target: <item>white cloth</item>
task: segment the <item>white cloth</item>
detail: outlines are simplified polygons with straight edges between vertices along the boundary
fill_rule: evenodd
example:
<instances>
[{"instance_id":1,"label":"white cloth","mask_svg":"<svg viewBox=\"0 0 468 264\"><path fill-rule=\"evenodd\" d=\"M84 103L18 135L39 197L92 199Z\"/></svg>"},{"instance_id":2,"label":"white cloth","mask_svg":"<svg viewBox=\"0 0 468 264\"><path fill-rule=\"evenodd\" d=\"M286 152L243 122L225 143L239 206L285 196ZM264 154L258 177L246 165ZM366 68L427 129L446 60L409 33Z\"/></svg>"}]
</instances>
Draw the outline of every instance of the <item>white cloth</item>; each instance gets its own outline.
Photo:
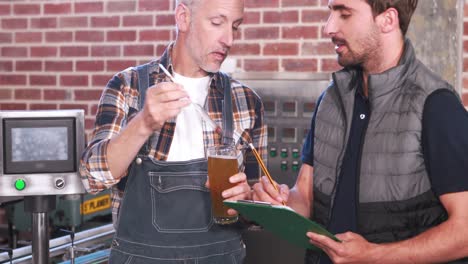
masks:
<instances>
[{"instance_id":1,"label":"white cloth","mask_svg":"<svg viewBox=\"0 0 468 264\"><path fill-rule=\"evenodd\" d=\"M189 106L182 109L176 119L176 126L173 139L171 145L168 155L167 161L184 161L206 157L205 156L203 137L202 121L201 117L191 103ZM175 81L183 86L189 95L192 102L203 106L207 97L208 91L208 84L210 77L208 76L200 78L189 78L173 72Z\"/></svg>"}]
</instances>

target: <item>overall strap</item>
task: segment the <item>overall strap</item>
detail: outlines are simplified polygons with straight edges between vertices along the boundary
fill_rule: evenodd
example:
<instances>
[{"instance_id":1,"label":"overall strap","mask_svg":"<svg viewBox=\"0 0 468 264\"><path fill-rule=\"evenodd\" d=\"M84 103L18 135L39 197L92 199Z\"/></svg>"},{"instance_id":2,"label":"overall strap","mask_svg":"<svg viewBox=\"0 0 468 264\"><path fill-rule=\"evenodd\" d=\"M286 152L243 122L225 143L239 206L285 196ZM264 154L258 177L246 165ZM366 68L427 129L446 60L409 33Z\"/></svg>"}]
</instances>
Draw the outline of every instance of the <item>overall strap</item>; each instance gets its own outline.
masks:
<instances>
[{"instance_id":1,"label":"overall strap","mask_svg":"<svg viewBox=\"0 0 468 264\"><path fill-rule=\"evenodd\" d=\"M226 74L222 72L218 72L218 83L219 87L223 87L224 94L223 107L223 133L222 144L233 144L234 141L233 136L233 118L232 95L232 90L230 81L230 77Z\"/></svg>"},{"instance_id":2,"label":"overall strap","mask_svg":"<svg viewBox=\"0 0 468 264\"><path fill-rule=\"evenodd\" d=\"M144 106L145 99L146 95L146 91L149 86L149 66L148 64L144 64L136 67L138 78L138 88L140 96L139 97L139 111L141 111ZM122 178L117 185L118 189L124 192L128 177L129 176ZM140 150L140 152L143 151L146 153L149 151L148 141L144 143L144 144Z\"/></svg>"},{"instance_id":3,"label":"overall strap","mask_svg":"<svg viewBox=\"0 0 468 264\"><path fill-rule=\"evenodd\" d=\"M144 64L136 67L138 74L138 87L140 96L139 97L139 107L140 111L143 108L145 100L146 95L146 91L149 86L149 69L148 71L149 66L148 64Z\"/></svg>"}]
</instances>

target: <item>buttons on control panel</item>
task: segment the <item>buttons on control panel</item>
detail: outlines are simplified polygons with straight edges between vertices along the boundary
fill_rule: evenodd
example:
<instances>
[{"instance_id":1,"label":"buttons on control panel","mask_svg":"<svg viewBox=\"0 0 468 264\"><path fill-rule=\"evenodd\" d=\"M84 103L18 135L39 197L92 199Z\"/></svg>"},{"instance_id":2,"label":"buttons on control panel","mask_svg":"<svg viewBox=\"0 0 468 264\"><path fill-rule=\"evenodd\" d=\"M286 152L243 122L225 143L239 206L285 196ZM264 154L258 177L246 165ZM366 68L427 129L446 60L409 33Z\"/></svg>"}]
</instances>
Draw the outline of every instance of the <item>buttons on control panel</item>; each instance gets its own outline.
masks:
<instances>
[{"instance_id":1,"label":"buttons on control panel","mask_svg":"<svg viewBox=\"0 0 468 264\"><path fill-rule=\"evenodd\" d=\"M281 151L281 157L283 158L287 158L288 156L288 150L286 148L282 148Z\"/></svg>"},{"instance_id":2,"label":"buttons on control panel","mask_svg":"<svg viewBox=\"0 0 468 264\"><path fill-rule=\"evenodd\" d=\"M292 171L297 172L299 171L299 162L297 161L293 161L292 164Z\"/></svg>"},{"instance_id":3,"label":"buttons on control panel","mask_svg":"<svg viewBox=\"0 0 468 264\"><path fill-rule=\"evenodd\" d=\"M26 181L23 179L17 179L14 183L15 189L19 191L21 191L25 189L26 187Z\"/></svg>"},{"instance_id":4,"label":"buttons on control panel","mask_svg":"<svg viewBox=\"0 0 468 264\"><path fill-rule=\"evenodd\" d=\"M288 169L288 162L286 161L281 161L281 170L283 171L287 171Z\"/></svg>"},{"instance_id":5,"label":"buttons on control panel","mask_svg":"<svg viewBox=\"0 0 468 264\"><path fill-rule=\"evenodd\" d=\"M298 159L299 157L299 150L297 148L293 148L295 149L292 149L292 154L293 158Z\"/></svg>"},{"instance_id":6,"label":"buttons on control panel","mask_svg":"<svg viewBox=\"0 0 468 264\"><path fill-rule=\"evenodd\" d=\"M275 147L271 147L273 148L270 148L270 157L276 157L277 155L277 149Z\"/></svg>"}]
</instances>

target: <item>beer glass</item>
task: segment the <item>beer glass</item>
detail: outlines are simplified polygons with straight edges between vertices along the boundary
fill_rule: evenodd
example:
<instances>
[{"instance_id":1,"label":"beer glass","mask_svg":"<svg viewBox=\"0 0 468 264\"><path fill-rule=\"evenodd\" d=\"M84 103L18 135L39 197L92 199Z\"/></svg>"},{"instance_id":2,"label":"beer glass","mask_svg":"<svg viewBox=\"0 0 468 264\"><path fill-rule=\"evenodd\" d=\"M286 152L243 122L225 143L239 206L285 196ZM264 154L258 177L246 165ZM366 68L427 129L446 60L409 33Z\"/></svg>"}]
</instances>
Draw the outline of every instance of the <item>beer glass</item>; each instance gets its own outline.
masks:
<instances>
[{"instance_id":1,"label":"beer glass","mask_svg":"<svg viewBox=\"0 0 468 264\"><path fill-rule=\"evenodd\" d=\"M237 150L234 145L221 145L209 147L207 151L208 161L208 174L210 185L210 190L212 205L212 211L214 222L221 225L235 223L238 219L238 215L229 215L226 211L230 208L223 204L222 192L227 189L228 189L236 185L229 182L229 178L238 172Z\"/></svg>"}]
</instances>

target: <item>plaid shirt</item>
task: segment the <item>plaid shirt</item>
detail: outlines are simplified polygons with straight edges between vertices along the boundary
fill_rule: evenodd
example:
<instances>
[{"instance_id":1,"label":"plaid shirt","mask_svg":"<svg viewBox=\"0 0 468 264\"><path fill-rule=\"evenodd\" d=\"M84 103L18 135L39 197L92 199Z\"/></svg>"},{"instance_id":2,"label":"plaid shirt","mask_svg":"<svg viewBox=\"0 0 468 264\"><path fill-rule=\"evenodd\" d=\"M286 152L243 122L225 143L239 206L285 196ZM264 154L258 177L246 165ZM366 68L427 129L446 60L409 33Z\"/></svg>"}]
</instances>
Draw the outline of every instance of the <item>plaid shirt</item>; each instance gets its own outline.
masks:
<instances>
[{"instance_id":1,"label":"plaid shirt","mask_svg":"<svg viewBox=\"0 0 468 264\"><path fill-rule=\"evenodd\" d=\"M118 180L110 172L107 161L106 150L110 139L119 134L126 125L139 111L138 73L135 68L131 67L115 75L108 83L102 94L97 111L95 126L91 139L81 158L80 171L84 185L88 192L96 193L112 187L112 214L115 221L123 194L117 187ZM258 95L250 89L237 81L231 80L233 104L233 128L240 134L246 130L254 145L262 157L266 162L267 152L266 148L267 142L267 130L263 117L263 104ZM167 159L175 128L175 118L166 122L160 131L155 131L148 141L150 147L148 155L158 160L164 161ZM216 87L218 74L211 74L210 87L205 108L213 120L222 127L222 102L224 98L223 87ZM161 58L149 63L149 86L166 81L167 75L157 66L160 62L172 73L171 52L173 45L169 45ZM221 144L222 137L203 123L203 136L205 148L211 146ZM255 163L257 162L248 155L245 162ZM259 175L248 175L249 180Z\"/></svg>"}]
</instances>

